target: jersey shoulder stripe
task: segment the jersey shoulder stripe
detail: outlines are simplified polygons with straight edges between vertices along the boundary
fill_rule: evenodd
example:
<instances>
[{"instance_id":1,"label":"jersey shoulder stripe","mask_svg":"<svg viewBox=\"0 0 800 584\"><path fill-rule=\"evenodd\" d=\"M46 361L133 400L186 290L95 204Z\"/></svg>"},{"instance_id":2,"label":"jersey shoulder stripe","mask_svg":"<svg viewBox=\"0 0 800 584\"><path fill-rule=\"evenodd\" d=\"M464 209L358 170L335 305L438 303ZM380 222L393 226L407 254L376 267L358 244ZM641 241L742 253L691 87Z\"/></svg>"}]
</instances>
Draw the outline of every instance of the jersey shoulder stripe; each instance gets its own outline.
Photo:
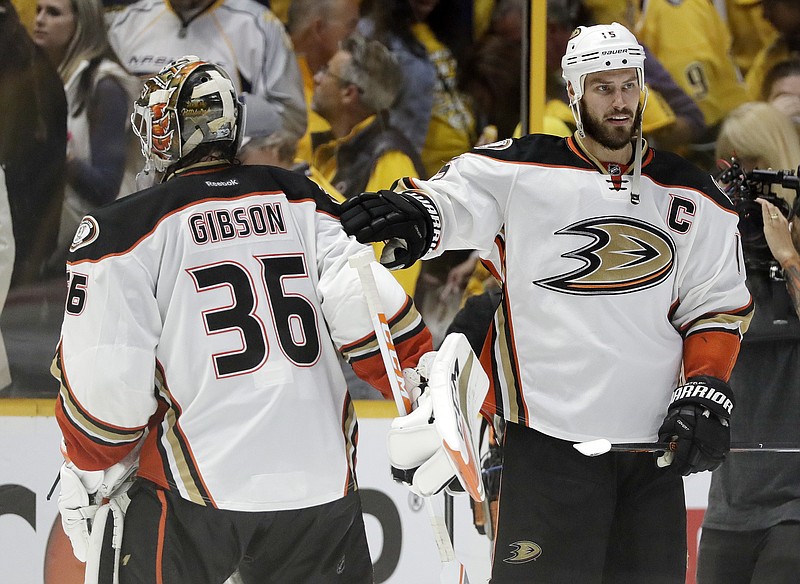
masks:
<instances>
[{"instance_id":1,"label":"jersey shoulder stripe","mask_svg":"<svg viewBox=\"0 0 800 584\"><path fill-rule=\"evenodd\" d=\"M92 211L91 220L84 220L87 231L95 230L95 234L84 237L84 241L94 238L91 245L74 245L69 257L71 263L85 260L96 261L104 256L125 253L156 229L159 223L172 214L188 207L208 201L240 201L245 207L247 198L280 193L290 202L313 202L317 211L338 218L338 204L314 183L300 174L276 167L228 165L195 172L188 172Z\"/></svg>"},{"instance_id":2,"label":"jersey shoulder stripe","mask_svg":"<svg viewBox=\"0 0 800 584\"><path fill-rule=\"evenodd\" d=\"M531 134L515 139L509 139L475 148L470 153L484 156L500 161L515 163L527 163L551 166L561 166L585 169L594 168L591 164L577 155L568 146L566 138L544 134Z\"/></svg>"},{"instance_id":3,"label":"jersey shoulder stripe","mask_svg":"<svg viewBox=\"0 0 800 584\"><path fill-rule=\"evenodd\" d=\"M702 170L678 155L668 151L657 151L650 149L653 154L651 161L641 171L658 184L666 187L673 186L677 188L687 188L699 191L719 206L730 212L735 212L732 202L720 189L710 174Z\"/></svg>"}]
</instances>

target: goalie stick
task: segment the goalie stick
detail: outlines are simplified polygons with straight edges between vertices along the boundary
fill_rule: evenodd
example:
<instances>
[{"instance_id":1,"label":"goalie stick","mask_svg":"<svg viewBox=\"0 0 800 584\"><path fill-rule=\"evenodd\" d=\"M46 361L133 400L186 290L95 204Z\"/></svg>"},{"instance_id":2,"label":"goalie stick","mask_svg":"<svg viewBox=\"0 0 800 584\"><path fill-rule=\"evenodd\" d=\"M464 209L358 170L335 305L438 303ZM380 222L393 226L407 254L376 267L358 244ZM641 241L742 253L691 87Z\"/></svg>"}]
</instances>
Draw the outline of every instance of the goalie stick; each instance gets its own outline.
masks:
<instances>
[{"instance_id":1,"label":"goalie stick","mask_svg":"<svg viewBox=\"0 0 800 584\"><path fill-rule=\"evenodd\" d=\"M92 523L88 553L86 558L84 584L119 584L119 570L121 563L121 548L125 515L130 500L127 493L139 468L139 454L148 432L146 430L144 435L130 453L121 461L105 471L102 484L95 495L95 499L99 506Z\"/></svg>"},{"instance_id":2,"label":"goalie stick","mask_svg":"<svg viewBox=\"0 0 800 584\"><path fill-rule=\"evenodd\" d=\"M605 438L573 444L574 448L584 455L592 457L612 452L660 452L675 451L677 442L633 443L623 443L613 444ZM739 443L735 442L731 444L730 452L767 452L800 453L800 445L789 443Z\"/></svg>"},{"instance_id":3,"label":"goalie stick","mask_svg":"<svg viewBox=\"0 0 800 584\"><path fill-rule=\"evenodd\" d=\"M372 269L374 258L372 248L353 256L349 260L350 266L357 270L370 315L399 415L405 417L411 410L411 399L404 380L400 363L395 349L387 319L380 305L380 298ZM448 532L440 502L431 497L423 497L441 560L440 583L445 584L469 584L465 567L458 561Z\"/></svg>"}]
</instances>

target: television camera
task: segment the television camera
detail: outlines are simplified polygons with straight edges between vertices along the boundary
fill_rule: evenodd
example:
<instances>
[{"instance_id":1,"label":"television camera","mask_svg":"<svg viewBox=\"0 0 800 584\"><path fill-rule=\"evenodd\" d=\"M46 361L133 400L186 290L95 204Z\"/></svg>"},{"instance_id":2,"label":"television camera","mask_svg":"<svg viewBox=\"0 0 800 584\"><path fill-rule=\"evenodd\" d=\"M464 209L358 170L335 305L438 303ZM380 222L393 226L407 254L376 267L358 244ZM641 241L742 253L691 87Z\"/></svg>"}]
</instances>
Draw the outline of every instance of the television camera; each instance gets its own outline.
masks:
<instances>
[{"instance_id":1,"label":"television camera","mask_svg":"<svg viewBox=\"0 0 800 584\"><path fill-rule=\"evenodd\" d=\"M775 205L786 218L790 219L797 213L800 202L800 167L796 170L767 170L755 169L746 173L737 158L732 158L730 162L722 162L726 165L717 176L717 182L732 202L739 216L739 225L746 268L753 270L768 270L771 274L780 273L780 267L773 257L766 240L763 228L762 209L756 199L761 198ZM793 208L784 198L773 192L773 184L796 192L795 202Z\"/></svg>"}]
</instances>

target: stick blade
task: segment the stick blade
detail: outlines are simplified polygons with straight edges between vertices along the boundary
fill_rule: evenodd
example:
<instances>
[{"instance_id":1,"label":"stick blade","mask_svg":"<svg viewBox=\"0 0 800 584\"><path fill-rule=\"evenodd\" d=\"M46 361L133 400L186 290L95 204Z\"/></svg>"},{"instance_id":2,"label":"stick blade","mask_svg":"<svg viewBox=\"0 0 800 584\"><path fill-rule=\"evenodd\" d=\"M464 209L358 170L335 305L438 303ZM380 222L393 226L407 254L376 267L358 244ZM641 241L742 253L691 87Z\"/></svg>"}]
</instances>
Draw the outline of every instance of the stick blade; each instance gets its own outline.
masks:
<instances>
[{"instance_id":1,"label":"stick blade","mask_svg":"<svg viewBox=\"0 0 800 584\"><path fill-rule=\"evenodd\" d=\"M573 444L574 448L583 455L592 457L601 455L610 452L612 445L607 439L598 439L594 440Z\"/></svg>"}]
</instances>

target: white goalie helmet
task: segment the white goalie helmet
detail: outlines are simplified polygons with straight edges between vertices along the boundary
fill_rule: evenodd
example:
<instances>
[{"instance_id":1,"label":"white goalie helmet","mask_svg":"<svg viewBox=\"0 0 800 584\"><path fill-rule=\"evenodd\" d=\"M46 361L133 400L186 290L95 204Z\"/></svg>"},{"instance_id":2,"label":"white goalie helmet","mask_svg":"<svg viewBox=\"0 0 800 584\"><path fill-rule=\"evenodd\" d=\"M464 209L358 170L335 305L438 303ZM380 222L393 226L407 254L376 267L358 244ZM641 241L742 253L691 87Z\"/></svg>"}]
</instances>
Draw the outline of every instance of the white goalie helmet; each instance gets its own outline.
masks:
<instances>
[{"instance_id":1,"label":"white goalie helmet","mask_svg":"<svg viewBox=\"0 0 800 584\"><path fill-rule=\"evenodd\" d=\"M195 56L184 56L166 66L155 76L146 81L140 97L136 100L131 120L133 129L140 140L142 152L146 160L146 173L150 168L162 173L189 154L201 143L219 142L222 147L229 142L228 151L235 155L243 125L243 106L239 101L231 79L224 70Z\"/></svg>"}]
</instances>

